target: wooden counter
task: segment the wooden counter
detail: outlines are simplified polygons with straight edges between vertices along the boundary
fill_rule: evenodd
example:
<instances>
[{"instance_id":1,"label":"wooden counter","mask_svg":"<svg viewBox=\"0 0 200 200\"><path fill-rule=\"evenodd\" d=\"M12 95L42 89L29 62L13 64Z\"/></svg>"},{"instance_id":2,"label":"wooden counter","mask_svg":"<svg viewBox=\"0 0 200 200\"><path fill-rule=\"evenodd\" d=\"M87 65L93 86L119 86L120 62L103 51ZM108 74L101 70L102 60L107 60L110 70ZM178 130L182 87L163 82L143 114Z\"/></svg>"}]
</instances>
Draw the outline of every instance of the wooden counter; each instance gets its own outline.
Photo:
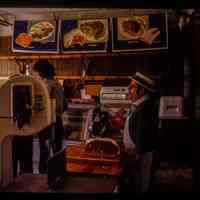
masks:
<instances>
[{"instance_id":1,"label":"wooden counter","mask_svg":"<svg viewBox=\"0 0 200 200\"><path fill-rule=\"evenodd\" d=\"M120 159L119 157L111 159L106 158L102 157L91 157L84 154L83 146L81 145L69 145L66 149L66 158L67 156L66 170L69 172L85 173L98 174L103 174L116 176L120 175L121 172Z\"/></svg>"}]
</instances>

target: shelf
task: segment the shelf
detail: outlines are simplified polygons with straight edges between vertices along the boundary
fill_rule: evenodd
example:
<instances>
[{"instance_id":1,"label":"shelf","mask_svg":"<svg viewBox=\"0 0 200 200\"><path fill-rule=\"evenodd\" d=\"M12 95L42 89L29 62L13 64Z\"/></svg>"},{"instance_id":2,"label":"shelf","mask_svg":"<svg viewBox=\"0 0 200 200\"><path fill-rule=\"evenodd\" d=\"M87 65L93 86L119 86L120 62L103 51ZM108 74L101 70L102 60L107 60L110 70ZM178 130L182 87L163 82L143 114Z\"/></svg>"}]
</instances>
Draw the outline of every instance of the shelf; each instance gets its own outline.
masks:
<instances>
[{"instance_id":1,"label":"shelf","mask_svg":"<svg viewBox=\"0 0 200 200\"><path fill-rule=\"evenodd\" d=\"M160 120L185 120L190 119L188 117L184 116L182 117L159 117Z\"/></svg>"},{"instance_id":2,"label":"shelf","mask_svg":"<svg viewBox=\"0 0 200 200\"><path fill-rule=\"evenodd\" d=\"M67 162L66 165L66 170L69 172L83 173L100 174L114 175L118 175L121 173L121 169L120 160L119 158L108 159L99 157L95 158L84 155L84 153L82 153L82 148L80 144L80 146L70 145L72 146L68 146L65 151L66 155Z\"/></svg>"},{"instance_id":3,"label":"shelf","mask_svg":"<svg viewBox=\"0 0 200 200\"><path fill-rule=\"evenodd\" d=\"M128 79L128 76L88 76L83 79L85 80L97 80L95 81L99 80L112 79ZM55 78L60 80L69 79L82 79L82 77L80 76L64 76L58 75L56 76L55 77Z\"/></svg>"},{"instance_id":4,"label":"shelf","mask_svg":"<svg viewBox=\"0 0 200 200\"><path fill-rule=\"evenodd\" d=\"M113 53L115 52L109 53L93 53L71 54L47 54L39 53L41 54L31 53L1 53L0 56L0 60L4 60L9 59L11 60L16 59L26 60L27 59L73 59L88 58L92 58L96 57L99 58L106 57L121 56L140 55L156 55L156 54L161 52L157 51L147 51L145 52L142 51L138 52L121 52Z\"/></svg>"},{"instance_id":5,"label":"shelf","mask_svg":"<svg viewBox=\"0 0 200 200\"><path fill-rule=\"evenodd\" d=\"M66 166L66 171L72 173L76 173L87 174L85 173L93 174L106 175L119 176L122 170L120 164L112 164L108 165L87 163L78 163L70 161L67 161Z\"/></svg>"}]
</instances>

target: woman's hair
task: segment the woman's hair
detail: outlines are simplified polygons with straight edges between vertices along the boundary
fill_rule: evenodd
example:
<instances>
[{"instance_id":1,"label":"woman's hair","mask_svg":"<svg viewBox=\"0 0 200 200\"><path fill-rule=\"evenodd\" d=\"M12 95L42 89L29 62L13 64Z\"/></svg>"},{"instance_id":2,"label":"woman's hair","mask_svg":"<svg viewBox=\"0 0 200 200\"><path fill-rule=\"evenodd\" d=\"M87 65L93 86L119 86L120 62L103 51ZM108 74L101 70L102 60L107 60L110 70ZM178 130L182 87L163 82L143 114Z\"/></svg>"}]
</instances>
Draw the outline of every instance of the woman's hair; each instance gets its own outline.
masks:
<instances>
[{"instance_id":1,"label":"woman's hair","mask_svg":"<svg viewBox=\"0 0 200 200\"><path fill-rule=\"evenodd\" d=\"M49 79L53 79L53 78L55 74L55 70L52 64L51 63L50 64L48 60L40 60L36 62L33 68L33 70L37 71L43 79L44 78Z\"/></svg>"}]
</instances>

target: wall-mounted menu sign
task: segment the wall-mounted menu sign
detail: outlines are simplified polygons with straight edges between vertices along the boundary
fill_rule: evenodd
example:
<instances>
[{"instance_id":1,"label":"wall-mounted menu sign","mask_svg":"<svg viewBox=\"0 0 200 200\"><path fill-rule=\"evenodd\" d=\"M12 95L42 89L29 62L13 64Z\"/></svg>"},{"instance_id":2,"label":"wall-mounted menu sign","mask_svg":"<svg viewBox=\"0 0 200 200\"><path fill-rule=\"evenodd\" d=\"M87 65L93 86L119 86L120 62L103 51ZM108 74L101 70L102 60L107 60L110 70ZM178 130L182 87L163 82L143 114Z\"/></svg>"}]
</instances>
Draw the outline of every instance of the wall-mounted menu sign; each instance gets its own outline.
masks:
<instances>
[{"instance_id":1,"label":"wall-mounted menu sign","mask_svg":"<svg viewBox=\"0 0 200 200\"><path fill-rule=\"evenodd\" d=\"M167 23L167 16L164 12L159 14L155 14L143 15L124 17L120 17L112 18L112 52L130 51L147 50L164 49L168 48L168 44Z\"/></svg>"},{"instance_id":2,"label":"wall-mounted menu sign","mask_svg":"<svg viewBox=\"0 0 200 200\"><path fill-rule=\"evenodd\" d=\"M15 52L26 52L45 53L58 53L59 49L59 39L58 26L58 22L54 20L41 20L39 21L15 21L14 26L14 31L12 41L12 51Z\"/></svg>"},{"instance_id":3,"label":"wall-mounted menu sign","mask_svg":"<svg viewBox=\"0 0 200 200\"><path fill-rule=\"evenodd\" d=\"M67 53L75 53L102 52L106 52L107 50L108 36L108 19L90 19L86 20L62 20L61 23L61 42L62 52Z\"/></svg>"}]
</instances>

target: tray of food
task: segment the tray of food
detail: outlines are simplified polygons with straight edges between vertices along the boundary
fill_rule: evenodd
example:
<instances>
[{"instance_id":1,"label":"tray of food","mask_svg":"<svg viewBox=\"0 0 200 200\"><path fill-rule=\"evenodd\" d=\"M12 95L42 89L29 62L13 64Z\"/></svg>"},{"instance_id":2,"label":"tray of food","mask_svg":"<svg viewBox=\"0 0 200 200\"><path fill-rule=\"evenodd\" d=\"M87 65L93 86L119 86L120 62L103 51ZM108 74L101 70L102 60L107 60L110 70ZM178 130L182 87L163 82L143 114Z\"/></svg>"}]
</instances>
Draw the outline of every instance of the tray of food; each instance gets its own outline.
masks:
<instances>
[{"instance_id":1,"label":"tray of food","mask_svg":"<svg viewBox=\"0 0 200 200\"><path fill-rule=\"evenodd\" d=\"M112 139L108 138L91 138L93 139L88 139L86 142L79 145L69 145L66 149L66 154L67 160L80 161L103 162L112 163L114 162L115 163L119 162L120 158L120 148L118 144Z\"/></svg>"}]
</instances>

